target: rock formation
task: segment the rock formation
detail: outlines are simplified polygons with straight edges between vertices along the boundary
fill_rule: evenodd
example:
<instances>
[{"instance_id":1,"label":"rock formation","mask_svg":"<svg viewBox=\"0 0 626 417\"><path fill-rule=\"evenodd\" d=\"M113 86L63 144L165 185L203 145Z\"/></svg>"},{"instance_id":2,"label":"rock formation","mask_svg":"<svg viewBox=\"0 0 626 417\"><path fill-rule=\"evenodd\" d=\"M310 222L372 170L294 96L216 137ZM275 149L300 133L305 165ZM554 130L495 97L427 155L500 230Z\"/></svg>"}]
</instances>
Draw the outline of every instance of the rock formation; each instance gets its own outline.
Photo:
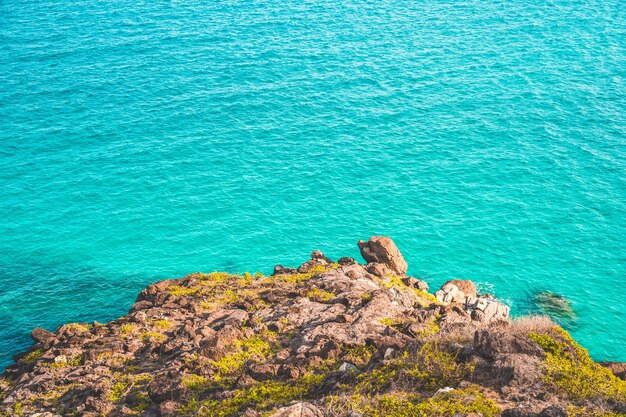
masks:
<instances>
[{"instance_id":1,"label":"rock formation","mask_svg":"<svg viewBox=\"0 0 626 417\"><path fill-rule=\"evenodd\" d=\"M362 256L368 264L377 263L394 273L402 275L406 273L408 266L402 255L394 243L389 237L379 236L374 236L368 241L359 241L358 244Z\"/></svg>"},{"instance_id":2,"label":"rock formation","mask_svg":"<svg viewBox=\"0 0 626 417\"><path fill-rule=\"evenodd\" d=\"M76 323L63 325L53 333L37 327L32 334L34 345L26 352L17 355L0 380L0 416L138 416L277 417L524 416L617 416L626 412L626 383L598 364L560 328L545 318L509 319L509 308L490 295L479 294L470 281L448 281L433 297L424 281L406 275L407 265L393 241L383 236L358 243L367 264L363 265L348 257L335 262L317 251L299 268L276 266L271 277L258 274L197 273L178 279L156 282L142 291L128 314L107 324ZM614 363L606 365L622 374L623 366Z\"/></svg>"}]
</instances>

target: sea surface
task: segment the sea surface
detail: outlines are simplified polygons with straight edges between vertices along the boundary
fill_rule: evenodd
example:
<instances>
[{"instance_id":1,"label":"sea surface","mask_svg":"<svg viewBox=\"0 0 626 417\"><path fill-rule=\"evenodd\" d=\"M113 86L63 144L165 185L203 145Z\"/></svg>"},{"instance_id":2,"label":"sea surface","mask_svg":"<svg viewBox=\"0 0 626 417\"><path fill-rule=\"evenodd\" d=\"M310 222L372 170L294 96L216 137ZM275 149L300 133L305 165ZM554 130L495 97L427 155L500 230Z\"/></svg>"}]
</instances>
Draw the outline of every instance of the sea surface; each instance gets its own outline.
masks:
<instances>
[{"instance_id":1,"label":"sea surface","mask_svg":"<svg viewBox=\"0 0 626 417\"><path fill-rule=\"evenodd\" d=\"M318 248L331 257L359 256L356 241L379 233L393 237L408 261L411 275L425 279L433 289L452 278L472 279L508 302L516 315L543 311L533 300L538 293L548 291L567 298L577 316L560 320L597 360L626 360L626 9L622 0L426 0L422 1L292 0L148 0L0 0L0 369L31 344L29 333L35 325L53 329L66 321L108 321L126 313L140 290L150 282L198 271L271 272L275 263L296 267Z\"/></svg>"}]
</instances>

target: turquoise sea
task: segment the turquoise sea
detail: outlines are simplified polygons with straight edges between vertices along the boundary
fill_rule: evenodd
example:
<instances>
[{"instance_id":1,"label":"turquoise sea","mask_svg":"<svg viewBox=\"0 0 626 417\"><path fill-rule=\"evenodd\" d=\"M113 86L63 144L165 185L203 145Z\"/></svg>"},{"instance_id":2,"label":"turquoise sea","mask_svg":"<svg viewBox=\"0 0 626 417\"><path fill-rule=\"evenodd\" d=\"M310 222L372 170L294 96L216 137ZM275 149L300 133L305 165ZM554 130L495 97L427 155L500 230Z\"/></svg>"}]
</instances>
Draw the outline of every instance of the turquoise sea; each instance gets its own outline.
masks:
<instances>
[{"instance_id":1,"label":"turquoise sea","mask_svg":"<svg viewBox=\"0 0 626 417\"><path fill-rule=\"evenodd\" d=\"M0 0L0 368L30 344L29 333L35 325L52 329L67 321L107 321L127 312L139 291L150 282L196 271L271 272L274 263L297 266L316 248L333 257L358 256L356 241L378 233L392 236L408 260L411 274L426 279L433 289L451 278L471 279L509 302L515 314L538 311L532 300L537 291L552 291L569 299L578 317L564 323L596 359L626 361L626 8L621 0L427 0L423 1L303 0L146 1L103 0Z\"/></svg>"}]
</instances>

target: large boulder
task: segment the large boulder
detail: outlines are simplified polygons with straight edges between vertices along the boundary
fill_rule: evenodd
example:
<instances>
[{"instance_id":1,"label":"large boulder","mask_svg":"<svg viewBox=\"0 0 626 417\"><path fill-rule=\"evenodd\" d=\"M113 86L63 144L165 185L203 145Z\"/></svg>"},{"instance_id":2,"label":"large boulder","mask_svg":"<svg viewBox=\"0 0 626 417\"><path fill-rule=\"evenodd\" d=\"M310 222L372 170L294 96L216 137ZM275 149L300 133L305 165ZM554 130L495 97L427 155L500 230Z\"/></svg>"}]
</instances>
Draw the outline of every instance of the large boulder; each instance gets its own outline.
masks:
<instances>
[{"instance_id":1,"label":"large boulder","mask_svg":"<svg viewBox=\"0 0 626 417\"><path fill-rule=\"evenodd\" d=\"M36 343L45 344L50 341L54 339L55 337L54 333L51 332L40 327L35 327L31 334L31 337Z\"/></svg>"},{"instance_id":2,"label":"large boulder","mask_svg":"<svg viewBox=\"0 0 626 417\"><path fill-rule=\"evenodd\" d=\"M358 244L361 254L367 263L379 263L384 265L394 272L400 275L404 275L408 269L408 265L401 253L391 238L384 236L375 236L370 238L367 242L360 240Z\"/></svg>"},{"instance_id":3,"label":"large boulder","mask_svg":"<svg viewBox=\"0 0 626 417\"><path fill-rule=\"evenodd\" d=\"M546 355L541 347L527 337L513 333L508 328L501 329L479 330L475 332L473 344L473 351L485 359L487 363L477 360L477 366L473 375L474 379L483 383L491 384L499 389L505 386L512 387L522 387L531 386L541 379L541 364Z\"/></svg>"},{"instance_id":4,"label":"large boulder","mask_svg":"<svg viewBox=\"0 0 626 417\"><path fill-rule=\"evenodd\" d=\"M505 329L503 330L482 330L476 331L474 335L473 346L476 352L489 359L494 359L500 355L505 354L526 354L536 356L541 358L545 358L545 353L540 346L528 338L513 333Z\"/></svg>"}]
</instances>

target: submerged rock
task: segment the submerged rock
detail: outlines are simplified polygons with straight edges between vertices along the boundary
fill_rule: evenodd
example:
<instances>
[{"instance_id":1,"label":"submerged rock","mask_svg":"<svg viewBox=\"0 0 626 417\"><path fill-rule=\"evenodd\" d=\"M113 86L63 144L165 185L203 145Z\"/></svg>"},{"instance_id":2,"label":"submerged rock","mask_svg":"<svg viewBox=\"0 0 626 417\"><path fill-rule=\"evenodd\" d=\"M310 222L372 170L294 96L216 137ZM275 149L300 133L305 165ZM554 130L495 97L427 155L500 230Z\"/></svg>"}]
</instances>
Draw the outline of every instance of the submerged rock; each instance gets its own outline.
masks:
<instances>
[{"instance_id":1,"label":"submerged rock","mask_svg":"<svg viewBox=\"0 0 626 417\"><path fill-rule=\"evenodd\" d=\"M576 316L575 312L567 299L560 295L547 291L536 293L533 300L535 304L540 310L554 318L558 319L575 320Z\"/></svg>"}]
</instances>

